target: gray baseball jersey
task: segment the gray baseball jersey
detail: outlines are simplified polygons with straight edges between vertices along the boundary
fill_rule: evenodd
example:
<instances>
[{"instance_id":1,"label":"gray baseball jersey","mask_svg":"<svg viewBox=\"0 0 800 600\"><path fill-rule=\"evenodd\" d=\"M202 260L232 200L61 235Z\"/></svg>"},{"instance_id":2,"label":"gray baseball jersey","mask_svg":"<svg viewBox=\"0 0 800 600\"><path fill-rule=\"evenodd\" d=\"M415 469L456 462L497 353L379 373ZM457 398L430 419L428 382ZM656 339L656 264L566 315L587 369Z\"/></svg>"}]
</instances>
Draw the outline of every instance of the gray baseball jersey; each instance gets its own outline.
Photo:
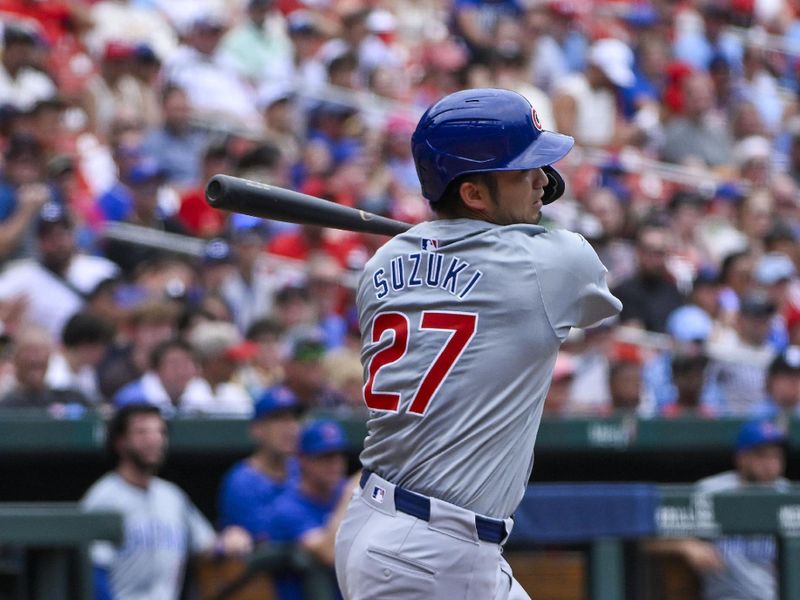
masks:
<instances>
[{"instance_id":1,"label":"gray baseball jersey","mask_svg":"<svg viewBox=\"0 0 800 600\"><path fill-rule=\"evenodd\" d=\"M500 226L472 219L425 221L385 244L366 265L359 284L357 300L363 341L362 360L365 376L364 397L370 411L367 439L360 459L364 467L405 488L440 499L486 516L508 518L521 500L533 466L533 449L558 349L572 327L585 327L618 313L622 303L607 290L606 271L593 249L581 236L564 230L548 231L537 225Z\"/></svg>"},{"instance_id":2,"label":"gray baseball jersey","mask_svg":"<svg viewBox=\"0 0 800 600\"><path fill-rule=\"evenodd\" d=\"M115 600L177 600L181 588L184 566L189 553L208 549L213 545L215 534L209 522L192 503L186 494L175 485L160 478L154 478L147 490L133 486L114 472L105 475L90 488L82 501L83 508L88 511L114 510L124 514L124 540L119 548L108 542L96 542L90 550L94 565L108 570L111 589Z\"/></svg>"},{"instance_id":3,"label":"gray baseball jersey","mask_svg":"<svg viewBox=\"0 0 800 600\"><path fill-rule=\"evenodd\" d=\"M703 600L774 600L778 599L777 588L777 547L775 538L771 536L726 536L713 540L725 566L721 571L711 571L703 575ZM708 494L746 489L753 489L752 485L743 484L736 471L729 471L700 480L695 486L699 493ZM791 482L781 476L770 487L778 491L787 491Z\"/></svg>"}]
</instances>

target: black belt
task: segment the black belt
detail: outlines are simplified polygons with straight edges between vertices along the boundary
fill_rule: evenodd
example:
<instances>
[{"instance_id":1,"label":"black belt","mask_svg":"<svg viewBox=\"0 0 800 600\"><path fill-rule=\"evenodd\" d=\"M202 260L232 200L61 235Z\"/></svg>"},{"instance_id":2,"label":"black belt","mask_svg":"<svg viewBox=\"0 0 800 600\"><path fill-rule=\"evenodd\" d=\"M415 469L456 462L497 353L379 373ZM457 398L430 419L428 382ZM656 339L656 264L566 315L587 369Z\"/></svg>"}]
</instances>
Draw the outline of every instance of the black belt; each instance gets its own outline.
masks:
<instances>
[{"instance_id":1,"label":"black belt","mask_svg":"<svg viewBox=\"0 0 800 600\"><path fill-rule=\"evenodd\" d=\"M397 486L394 487L394 501L396 510L426 521L430 521L430 498ZM507 534L504 521L475 514L475 522L478 538L483 541L499 544L504 540ZM367 470L363 470L359 485L363 489L372 472Z\"/></svg>"}]
</instances>

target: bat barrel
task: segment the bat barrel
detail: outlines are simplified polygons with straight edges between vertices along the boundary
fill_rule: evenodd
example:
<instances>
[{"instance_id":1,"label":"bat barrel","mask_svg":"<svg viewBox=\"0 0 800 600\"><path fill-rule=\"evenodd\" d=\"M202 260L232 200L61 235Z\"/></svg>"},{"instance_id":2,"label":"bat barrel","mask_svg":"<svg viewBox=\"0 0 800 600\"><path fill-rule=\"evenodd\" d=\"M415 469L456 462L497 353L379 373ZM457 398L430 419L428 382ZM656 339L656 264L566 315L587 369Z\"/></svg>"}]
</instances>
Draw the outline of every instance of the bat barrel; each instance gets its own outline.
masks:
<instances>
[{"instance_id":1,"label":"bat barrel","mask_svg":"<svg viewBox=\"0 0 800 600\"><path fill-rule=\"evenodd\" d=\"M211 177L206 187L206 198L211 207L269 219L355 231L392 235L404 232L409 228L409 224L327 201L291 190L227 175L219 174Z\"/></svg>"}]
</instances>

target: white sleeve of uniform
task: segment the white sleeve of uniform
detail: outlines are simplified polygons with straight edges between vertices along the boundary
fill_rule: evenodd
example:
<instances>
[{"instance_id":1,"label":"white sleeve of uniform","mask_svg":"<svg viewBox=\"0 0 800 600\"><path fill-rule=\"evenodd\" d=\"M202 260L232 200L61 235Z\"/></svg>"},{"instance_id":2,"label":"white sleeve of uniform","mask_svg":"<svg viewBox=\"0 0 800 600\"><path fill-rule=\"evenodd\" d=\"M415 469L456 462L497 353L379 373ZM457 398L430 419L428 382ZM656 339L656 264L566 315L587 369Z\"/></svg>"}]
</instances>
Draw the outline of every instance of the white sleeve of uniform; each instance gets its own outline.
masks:
<instances>
[{"instance_id":1,"label":"white sleeve of uniform","mask_svg":"<svg viewBox=\"0 0 800 600\"><path fill-rule=\"evenodd\" d=\"M26 289L23 284L28 279L27 274L23 271L21 266L14 265L13 267L8 267L0 272L0 299L8 299L23 293Z\"/></svg>"},{"instance_id":2,"label":"white sleeve of uniform","mask_svg":"<svg viewBox=\"0 0 800 600\"><path fill-rule=\"evenodd\" d=\"M92 564L97 567L108 568L114 562L117 552L116 546L111 541L95 541L90 544L89 552ZM89 489L84 497L80 500L80 505L83 511L88 512L115 510L107 504L105 497L105 486L99 485L94 485Z\"/></svg>"},{"instance_id":3,"label":"white sleeve of uniform","mask_svg":"<svg viewBox=\"0 0 800 600\"><path fill-rule=\"evenodd\" d=\"M186 506L186 525L189 536L189 547L192 553L200 553L210 549L213 547L216 537L215 531L209 521L199 510L185 494L184 495Z\"/></svg>"},{"instance_id":4,"label":"white sleeve of uniform","mask_svg":"<svg viewBox=\"0 0 800 600\"><path fill-rule=\"evenodd\" d=\"M563 340L568 334L571 327L585 328L620 312L623 303L609 291L606 279L607 270L589 243L581 235L565 230L556 230L535 236L533 246L535 254L534 262L546 313L555 332Z\"/></svg>"}]
</instances>

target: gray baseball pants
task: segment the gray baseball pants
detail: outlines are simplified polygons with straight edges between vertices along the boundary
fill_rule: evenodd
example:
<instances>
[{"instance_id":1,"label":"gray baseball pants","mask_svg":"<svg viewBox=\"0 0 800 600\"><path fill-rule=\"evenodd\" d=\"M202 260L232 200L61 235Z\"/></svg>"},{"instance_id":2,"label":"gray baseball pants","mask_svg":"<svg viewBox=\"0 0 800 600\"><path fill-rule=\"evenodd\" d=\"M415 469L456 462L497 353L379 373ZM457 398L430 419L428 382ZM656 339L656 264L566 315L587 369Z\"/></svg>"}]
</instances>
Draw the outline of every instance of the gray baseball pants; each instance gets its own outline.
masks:
<instances>
[{"instance_id":1,"label":"gray baseball pants","mask_svg":"<svg viewBox=\"0 0 800 600\"><path fill-rule=\"evenodd\" d=\"M335 557L337 578L344 600L531 600L528 595L513 577L510 567L502 556L501 545L480 540L475 525L475 513L432 498L429 521L397 511L394 502L394 485L372 473L363 488L355 491L339 529L336 540ZM510 532L512 523L510 519L506 522L506 531ZM368 493L378 487L379 494Z\"/></svg>"}]
</instances>

